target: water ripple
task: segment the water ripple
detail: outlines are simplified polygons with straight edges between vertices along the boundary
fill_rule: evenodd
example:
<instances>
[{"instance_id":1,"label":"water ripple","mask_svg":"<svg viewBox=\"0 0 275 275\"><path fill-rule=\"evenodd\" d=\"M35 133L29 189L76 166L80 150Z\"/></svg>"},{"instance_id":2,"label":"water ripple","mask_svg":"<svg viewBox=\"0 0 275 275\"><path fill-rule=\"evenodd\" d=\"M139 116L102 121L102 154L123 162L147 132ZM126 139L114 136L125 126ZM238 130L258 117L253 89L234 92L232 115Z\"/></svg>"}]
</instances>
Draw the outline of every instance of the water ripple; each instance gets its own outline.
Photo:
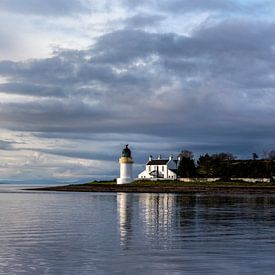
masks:
<instances>
[{"instance_id":1,"label":"water ripple","mask_svg":"<svg viewBox=\"0 0 275 275\"><path fill-rule=\"evenodd\" d=\"M275 249L275 198L271 196L185 196L169 194L115 194L35 192L23 192L11 188L0 193L0 205L1 209L0 224L0 274L193 274L272 274L275 269L274 257Z\"/></svg>"}]
</instances>

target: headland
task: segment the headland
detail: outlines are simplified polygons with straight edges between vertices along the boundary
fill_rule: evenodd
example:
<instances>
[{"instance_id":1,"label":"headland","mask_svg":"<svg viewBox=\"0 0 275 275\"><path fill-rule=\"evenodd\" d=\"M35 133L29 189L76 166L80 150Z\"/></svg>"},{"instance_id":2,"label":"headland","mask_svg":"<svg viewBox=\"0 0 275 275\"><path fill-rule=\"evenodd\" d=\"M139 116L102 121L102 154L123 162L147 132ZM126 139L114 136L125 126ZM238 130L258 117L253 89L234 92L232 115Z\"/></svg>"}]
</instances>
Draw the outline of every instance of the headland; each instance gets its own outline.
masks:
<instances>
[{"instance_id":1,"label":"headland","mask_svg":"<svg viewBox=\"0 0 275 275\"><path fill-rule=\"evenodd\" d=\"M83 184L73 185L67 185L50 187L36 188L29 189L27 190L46 191L80 192L112 192L135 193L171 193L194 194L265 194L275 194L275 183L254 183L232 182L209 182L211 183L194 182L166 181L149 181L139 180L129 184L118 185L113 181L97 181Z\"/></svg>"}]
</instances>

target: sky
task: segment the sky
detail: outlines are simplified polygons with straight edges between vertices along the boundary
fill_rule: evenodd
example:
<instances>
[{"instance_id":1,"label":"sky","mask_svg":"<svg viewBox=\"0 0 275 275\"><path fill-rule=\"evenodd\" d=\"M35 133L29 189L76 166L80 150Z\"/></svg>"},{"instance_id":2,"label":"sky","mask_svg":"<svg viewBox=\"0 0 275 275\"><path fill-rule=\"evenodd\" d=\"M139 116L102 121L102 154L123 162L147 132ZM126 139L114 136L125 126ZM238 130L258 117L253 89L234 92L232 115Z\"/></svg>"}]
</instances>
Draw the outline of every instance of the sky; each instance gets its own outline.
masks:
<instances>
[{"instance_id":1,"label":"sky","mask_svg":"<svg viewBox=\"0 0 275 275\"><path fill-rule=\"evenodd\" d=\"M196 157L205 153L230 152L238 158L250 158L255 151L260 157L265 151L275 149L275 20L275 2L270 0L117 0L113 1L95 0L0 0L0 181L84 182L88 180L118 177L118 160L123 146L129 143L135 163L135 176L142 170L149 155L176 155L182 150L192 150Z\"/></svg>"}]
</instances>

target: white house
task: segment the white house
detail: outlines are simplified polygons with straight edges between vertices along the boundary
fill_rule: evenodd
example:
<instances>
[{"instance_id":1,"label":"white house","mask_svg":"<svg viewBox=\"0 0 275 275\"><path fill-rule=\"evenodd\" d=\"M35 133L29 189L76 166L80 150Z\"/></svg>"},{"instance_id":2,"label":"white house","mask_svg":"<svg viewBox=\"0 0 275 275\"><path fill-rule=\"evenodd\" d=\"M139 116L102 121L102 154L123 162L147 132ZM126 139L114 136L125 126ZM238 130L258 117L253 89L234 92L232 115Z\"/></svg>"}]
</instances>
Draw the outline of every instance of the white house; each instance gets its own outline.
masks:
<instances>
[{"instance_id":1,"label":"white house","mask_svg":"<svg viewBox=\"0 0 275 275\"><path fill-rule=\"evenodd\" d=\"M146 162L146 167L144 171L139 174L138 177L140 179L164 179L173 180L177 178L177 172L179 160L174 160L172 155L170 155L168 159L162 159L160 154L157 159L153 159L151 155L147 163Z\"/></svg>"}]
</instances>

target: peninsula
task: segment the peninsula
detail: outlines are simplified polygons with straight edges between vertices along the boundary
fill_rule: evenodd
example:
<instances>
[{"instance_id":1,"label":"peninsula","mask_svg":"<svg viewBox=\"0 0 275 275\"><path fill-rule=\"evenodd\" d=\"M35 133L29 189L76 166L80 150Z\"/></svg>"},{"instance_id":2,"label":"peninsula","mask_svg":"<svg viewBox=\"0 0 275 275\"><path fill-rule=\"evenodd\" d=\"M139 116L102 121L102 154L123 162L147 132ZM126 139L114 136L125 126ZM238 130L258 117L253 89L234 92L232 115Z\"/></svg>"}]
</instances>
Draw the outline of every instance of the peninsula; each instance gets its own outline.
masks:
<instances>
[{"instance_id":1,"label":"peninsula","mask_svg":"<svg viewBox=\"0 0 275 275\"><path fill-rule=\"evenodd\" d=\"M48 191L83 192L112 192L135 193L170 193L193 194L264 194L275 194L275 184L271 183L256 183L234 182L209 182L205 183L199 182L194 182L166 181L150 181L138 180L129 184L117 185L115 181L105 182L96 182L98 181L76 185L67 185L50 187L27 189L29 190Z\"/></svg>"},{"instance_id":2,"label":"peninsula","mask_svg":"<svg viewBox=\"0 0 275 275\"><path fill-rule=\"evenodd\" d=\"M120 177L112 181L96 181L88 183L76 185L68 185L51 187L37 188L31 190L50 191L91 192L114 192L137 193L184 193L188 194L197 193L220 193L224 194L231 193L254 193L266 194L275 193L275 184L274 180L275 168L275 151L273 157L268 160L258 160L255 155L252 160L235 160L232 155L223 153L219 154L201 156L196 166L195 165L192 152L183 150L176 160L170 155L168 159L163 159L160 154L156 160L150 155L144 171L139 174L137 180L133 176L133 160L131 151L127 144L123 150L119 159L120 173Z\"/></svg>"}]
</instances>

